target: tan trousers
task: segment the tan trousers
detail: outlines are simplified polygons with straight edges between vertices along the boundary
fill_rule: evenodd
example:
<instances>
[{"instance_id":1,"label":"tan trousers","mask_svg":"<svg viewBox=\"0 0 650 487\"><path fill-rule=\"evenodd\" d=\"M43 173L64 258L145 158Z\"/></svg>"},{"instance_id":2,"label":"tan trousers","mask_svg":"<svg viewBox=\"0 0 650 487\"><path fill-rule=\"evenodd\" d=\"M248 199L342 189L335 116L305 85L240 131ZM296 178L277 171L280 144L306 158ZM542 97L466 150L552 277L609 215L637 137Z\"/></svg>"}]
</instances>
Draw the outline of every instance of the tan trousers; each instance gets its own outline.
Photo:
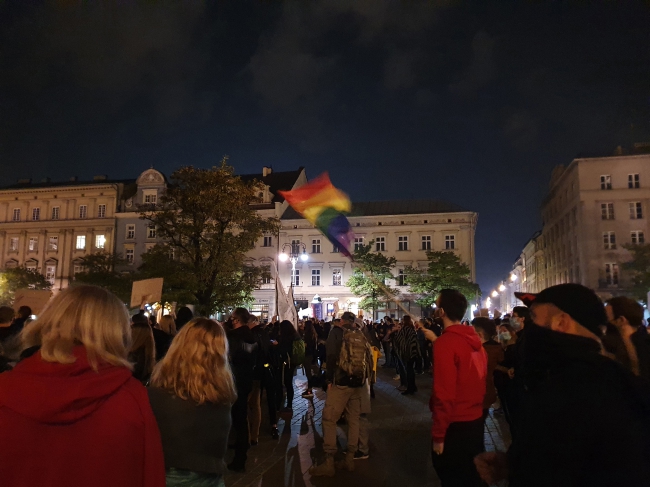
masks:
<instances>
[{"instance_id":1,"label":"tan trousers","mask_svg":"<svg viewBox=\"0 0 650 487\"><path fill-rule=\"evenodd\" d=\"M327 391L327 396L322 418L324 444L323 448L327 455L333 455L337 453L336 434L336 423L344 411L346 412L346 419L348 426L347 451L353 453L357 451L359 440L360 417L363 403L363 405L369 404L369 396L366 402L364 395L369 395L369 388L365 386L357 388L352 388L345 386L340 386L332 384Z\"/></svg>"}]
</instances>

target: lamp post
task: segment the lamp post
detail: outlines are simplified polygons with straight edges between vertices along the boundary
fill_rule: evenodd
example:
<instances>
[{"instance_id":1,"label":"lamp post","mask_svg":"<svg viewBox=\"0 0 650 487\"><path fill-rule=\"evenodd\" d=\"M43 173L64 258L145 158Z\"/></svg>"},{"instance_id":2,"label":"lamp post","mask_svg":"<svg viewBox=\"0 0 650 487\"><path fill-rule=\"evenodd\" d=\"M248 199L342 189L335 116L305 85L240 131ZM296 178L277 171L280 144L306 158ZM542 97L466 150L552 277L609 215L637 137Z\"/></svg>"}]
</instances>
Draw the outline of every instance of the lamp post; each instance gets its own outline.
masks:
<instances>
[{"instance_id":1,"label":"lamp post","mask_svg":"<svg viewBox=\"0 0 650 487\"><path fill-rule=\"evenodd\" d=\"M291 286L293 286L295 276L296 264L299 260L304 262L308 260L308 256L305 244L300 242L293 242L291 243L285 243L279 256L279 260L282 262L290 261L292 266Z\"/></svg>"}]
</instances>

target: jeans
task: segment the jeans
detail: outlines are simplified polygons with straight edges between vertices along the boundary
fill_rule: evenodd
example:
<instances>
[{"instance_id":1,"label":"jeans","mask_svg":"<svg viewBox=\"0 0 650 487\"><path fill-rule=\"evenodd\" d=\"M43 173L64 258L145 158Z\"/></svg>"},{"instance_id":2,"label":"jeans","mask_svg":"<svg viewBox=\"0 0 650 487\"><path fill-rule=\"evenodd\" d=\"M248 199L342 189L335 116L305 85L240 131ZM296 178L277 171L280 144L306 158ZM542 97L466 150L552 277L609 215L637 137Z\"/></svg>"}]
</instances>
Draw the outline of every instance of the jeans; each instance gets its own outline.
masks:
<instances>
[{"instance_id":1,"label":"jeans","mask_svg":"<svg viewBox=\"0 0 650 487\"><path fill-rule=\"evenodd\" d=\"M247 459L247 453L249 446L249 429L247 413L248 413L248 397L253 384L246 384L247 387L242 386L238 388L237 392L238 396L231 409L232 423L232 427L236 434L235 451L235 455L233 460L233 464L238 467L243 467Z\"/></svg>"},{"instance_id":2,"label":"jeans","mask_svg":"<svg viewBox=\"0 0 650 487\"><path fill-rule=\"evenodd\" d=\"M400 377L400 385L403 386L408 387L407 376L407 370L403 361L398 357L397 360L397 370Z\"/></svg>"},{"instance_id":3,"label":"jeans","mask_svg":"<svg viewBox=\"0 0 650 487\"><path fill-rule=\"evenodd\" d=\"M295 372L296 366L289 366L285 364L278 369L278 380L276 380L277 393L276 396L278 409L282 409L283 405L283 400L282 387L284 386L286 390L286 396L287 400L286 407L291 409L294 396L293 378Z\"/></svg>"},{"instance_id":4,"label":"jeans","mask_svg":"<svg viewBox=\"0 0 650 487\"><path fill-rule=\"evenodd\" d=\"M417 359L411 359L406 362L405 366L406 376L406 384L408 392L413 392L418 391L415 382L415 367ZM401 385L404 385L403 381Z\"/></svg>"},{"instance_id":5,"label":"jeans","mask_svg":"<svg viewBox=\"0 0 650 487\"><path fill-rule=\"evenodd\" d=\"M248 413L249 433L251 442L257 442L259 438L259 434L261 422L261 398L263 390L266 390L267 405L269 413L269 422L272 427L277 424L276 413L276 405L275 384L273 379L273 375L270 368L266 368L262 380L254 380L251 392L248 397Z\"/></svg>"},{"instance_id":6,"label":"jeans","mask_svg":"<svg viewBox=\"0 0 650 487\"><path fill-rule=\"evenodd\" d=\"M480 478L473 462L474 457L484 451L483 437L484 431L484 425L483 416L475 420L466 422L454 422L450 424L445 437L443 453L439 455L432 451L432 459L433 465L440 479L442 487L481 487L485 485Z\"/></svg>"},{"instance_id":7,"label":"jeans","mask_svg":"<svg viewBox=\"0 0 650 487\"><path fill-rule=\"evenodd\" d=\"M369 403L369 387L365 385L361 387L355 388L333 384L327 389L327 396L322 418L323 437L324 443L323 447L326 454L332 456L337 453L336 430L336 423L339 419L344 411L346 412L346 418L348 425L347 451L353 453L357 451L359 440L360 419L362 404L365 400L364 396L368 396L367 402Z\"/></svg>"}]
</instances>

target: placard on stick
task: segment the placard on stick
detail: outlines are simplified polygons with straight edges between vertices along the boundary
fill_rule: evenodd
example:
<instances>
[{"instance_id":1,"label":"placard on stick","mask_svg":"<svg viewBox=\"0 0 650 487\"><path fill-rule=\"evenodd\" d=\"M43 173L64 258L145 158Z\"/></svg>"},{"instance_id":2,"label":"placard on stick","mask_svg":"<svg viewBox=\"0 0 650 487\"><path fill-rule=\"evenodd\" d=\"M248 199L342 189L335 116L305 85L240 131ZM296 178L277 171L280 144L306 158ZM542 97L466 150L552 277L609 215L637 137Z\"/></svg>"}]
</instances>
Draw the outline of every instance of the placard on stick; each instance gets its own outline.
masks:
<instances>
[{"instance_id":1,"label":"placard on stick","mask_svg":"<svg viewBox=\"0 0 650 487\"><path fill-rule=\"evenodd\" d=\"M30 307L33 315L39 315L52 297L52 292L48 290L20 289L15 292L13 308L16 312L22 306L26 306Z\"/></svg>"},{"instance_id":2,"label":"placard on stick","mask_svg":"<svg viewBox=\"0 0 650 487\"><path fill-rule=\"evenodd\" d=\"M144 299L148 303L153 303L161 301L162 299L163 278L152 278L133 282L132 289L131 304L131 308L138 307L142 304Z\"/></svg>"}]
</instances>

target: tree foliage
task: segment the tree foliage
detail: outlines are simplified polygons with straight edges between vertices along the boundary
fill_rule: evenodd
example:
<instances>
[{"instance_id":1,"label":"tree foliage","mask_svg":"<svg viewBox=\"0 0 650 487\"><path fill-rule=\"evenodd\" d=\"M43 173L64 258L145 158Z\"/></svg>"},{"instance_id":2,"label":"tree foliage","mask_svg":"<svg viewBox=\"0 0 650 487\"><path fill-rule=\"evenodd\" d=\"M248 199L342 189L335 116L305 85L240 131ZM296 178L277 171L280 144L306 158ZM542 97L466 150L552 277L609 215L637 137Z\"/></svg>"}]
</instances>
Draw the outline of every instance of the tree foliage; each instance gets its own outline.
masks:
<instances>
[{"instance_id":1,"label":"tree foliage","mask_svg":"<svg viewBox=\"0 0 650 487\"><path fill-rule=\"evenodd\" d=\"M12 306L14 301L15 292L20 289L50 290L52 286L50 282L46 280L44 276L38 272L24 267L17 267L3 270L0 274L0 305L7 306Z\"/></svg>"},{"instance_id":2,"label":"tree foliage","mask_svg":"<svg viewBox=\"0 0 650 487\"><path fill-rule=\"evenodd\" d=\"M632 291L636 299L647 302L647 293L650 292L650 243L646 244L625 244L622 246L631 253L631 260L622 264L622 268L630 273L632 284Z\"/></svg>"},{"instance_id":3,"label":"tree foliage","mask_svg":"<svg viewBox=\"0 0 650 487\"><path fill-rule=\"evenodd\" d=\"M412 292L418 295L417 303L421 306L426 307L433 305L437 296L442 289L454 289L463 293L469 301L480 295L479 285L471 281L471 271L468 265L462 262L455 253L444 251L427 251L428 265L426 269L420 269L409 266L405 270L407 282Z\"/></svg>"},{"instance_id":4,"label":"tree foliage","mask_svg":"<svg viewBox=\"0 0 650 487\"><path fill-rule=\"evenodd\" d=\"M87 255L81 258L80 265L83 266L83 271L75 274L73 285L85 284L94 285L105 288L114 294L121 300L126 303L130 303L131 292L134 279L134 275L130 273L120 272L114 270L119 266L123 266L127 264L120 254L112 254L104 251L100 251L96 253Z\"/></svg>"},{"instance_id":5,"label":"tree foliage","mask_svg":"<svg viewBox=\"0 0 650 487\"><path fill-rule=\"evenodd\" d=\"M172 269L177 275L173 288L178 289L181 285L192 296L188 302L196 303L199 313L209 314L239 305L252 299L252 293L261 281L265 269L245 265L246 253L254 247L256 241L265 233L276 233L279 226L278 219L262 217L251 204L260 201L258 194L263 191L264 185L257 181L244 181L234 174L234 170L224 158L220 166L209 169L199 169L189 166L180 168L171 175L169 186L160 199L160 203L154 212L149 206L141 208L141 217L155 226L158 234L165 242L164 248L157 251L148 252L141 270L151 277L172 278ZM173 252L174 262L169 262L169 255Z\"/></svg>"},{"instance_id":6,"label":"tree foliage","mask_svg":"<svg viewBox=\"0 0 650 487\"><path fill-rule=\"evenodd\" d=\"M374 320L376 310L383 304L390 300L387 292L395 296L399 294L399 290L391 288L384 284L388 280L394 278L392 272L397 260L393 257L388 257L379 252L373 252L374 241L370 241L367 245L360 246L354 253L353 275L348 280L346 284L354 295L362 298L359 304L360 309L372 310Z\"/></svg>"}]
</instances>

